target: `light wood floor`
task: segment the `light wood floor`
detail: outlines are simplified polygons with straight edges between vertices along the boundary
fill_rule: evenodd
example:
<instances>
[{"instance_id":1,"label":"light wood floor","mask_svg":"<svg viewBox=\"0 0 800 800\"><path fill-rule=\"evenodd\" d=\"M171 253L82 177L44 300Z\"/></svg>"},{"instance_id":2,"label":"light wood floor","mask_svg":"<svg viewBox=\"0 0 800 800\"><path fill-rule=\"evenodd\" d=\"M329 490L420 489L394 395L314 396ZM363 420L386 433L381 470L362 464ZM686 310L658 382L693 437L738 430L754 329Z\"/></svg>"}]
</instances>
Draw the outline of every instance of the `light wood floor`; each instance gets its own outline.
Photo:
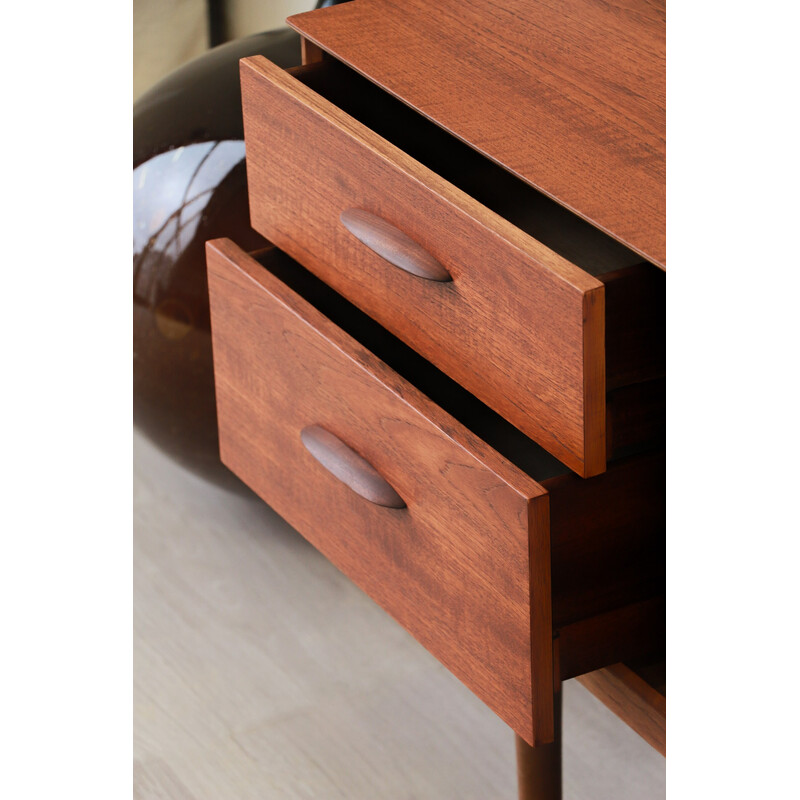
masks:
<instances>
[{"instance_id":1,"label":"light wood floor","mask_svg":"<svg viewBox=\"0 0 800 800\"><path fill-rule=\"evenodd\" d=\"M513 733L390 618L259 500L224 493L181 470L137 434L134 441L134 797L142 800L268 800L272 798L327 800L484 800L516 798ZM564 685L564 800L647 800L664 797L665 761L576 682Z\"/></svg>"}]
</instances>

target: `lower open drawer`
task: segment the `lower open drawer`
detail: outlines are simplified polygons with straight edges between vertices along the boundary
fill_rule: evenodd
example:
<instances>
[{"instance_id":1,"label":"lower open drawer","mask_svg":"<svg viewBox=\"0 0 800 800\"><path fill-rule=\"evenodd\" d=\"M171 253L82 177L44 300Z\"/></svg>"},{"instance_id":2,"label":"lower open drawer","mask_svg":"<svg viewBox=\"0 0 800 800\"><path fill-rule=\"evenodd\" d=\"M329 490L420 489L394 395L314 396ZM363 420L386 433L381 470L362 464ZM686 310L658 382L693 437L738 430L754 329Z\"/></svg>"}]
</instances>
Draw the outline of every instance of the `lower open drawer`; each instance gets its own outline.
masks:
<instances>
[{"instance_id":1,"label":"lower open drawer","mask_svg":"<svg viewBox=\"0 0 800 800\"><path fill-rule=\"evenodd\" d=\"M208 268L221 455L225 464L388 612L530 744L548 742L553 736L554 633L562 628L580 632L589 618L614 619L613 614L659 592L663 543L657 532L663 524L663 455L647 456L614 464L600 477L584 481L281 252L272 248L254 259L226 239L208 243ZM613 631L605 635L594 661L615 660ZM563 639L580 650L580 634ZM567 661L582 663L578 653L570 652ZM557 506L563 526L550 516ZM560 555L551 568L551 551Z\"/></svg>"}]
</instances>

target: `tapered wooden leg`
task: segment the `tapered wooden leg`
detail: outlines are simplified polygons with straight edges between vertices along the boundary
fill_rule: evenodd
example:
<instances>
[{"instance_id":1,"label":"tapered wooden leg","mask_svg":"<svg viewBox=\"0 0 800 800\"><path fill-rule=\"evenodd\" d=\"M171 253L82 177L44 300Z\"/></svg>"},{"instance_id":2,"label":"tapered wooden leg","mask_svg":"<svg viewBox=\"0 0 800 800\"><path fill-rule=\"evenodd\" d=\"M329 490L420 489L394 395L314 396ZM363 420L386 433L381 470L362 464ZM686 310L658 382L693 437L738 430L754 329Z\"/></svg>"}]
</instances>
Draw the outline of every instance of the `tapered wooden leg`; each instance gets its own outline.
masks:
<instances>
[{"instance_id":1,"label":"tapered wooden leg","mask_svg":"<svg viewBox=\"0 0 800 800\"><path fill-rule=\"evenodd\" d=\"M518 775L519 800L562 800L562 765L561 730L562 694L560 689L554 693L554 722L555 738L553 743L532 748L520 737L516 735L516 751Z\"/></svg>"}]
</instances>

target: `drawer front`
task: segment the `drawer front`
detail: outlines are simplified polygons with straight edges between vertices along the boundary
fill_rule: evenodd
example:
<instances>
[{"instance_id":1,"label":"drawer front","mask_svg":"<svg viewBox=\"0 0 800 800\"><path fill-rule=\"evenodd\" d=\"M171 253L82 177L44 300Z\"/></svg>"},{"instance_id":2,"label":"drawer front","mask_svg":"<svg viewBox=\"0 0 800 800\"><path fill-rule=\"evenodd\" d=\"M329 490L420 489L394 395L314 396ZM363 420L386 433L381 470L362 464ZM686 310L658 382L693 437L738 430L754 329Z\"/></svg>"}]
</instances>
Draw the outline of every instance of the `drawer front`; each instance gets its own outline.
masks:
<instances>
[{"instance_id":1,"label":"drawer front","mask_svg":"<svg viewBox=\"0 0 800 800\"><path fill-rule=\"evenodd\" d=\"M252 226L581 475L594 475L605 469L605 396L604 291L601 283L473 199L264 58L256 57L242 61L242 92Z\"/></svg>"},{"instance_id":2,"label":"drawer front","mask_svg":"<svg viewBox=\"0 0 800 800\"><path fill-rule=\"evenodd\" d=\"M541 486L500 456L230 241L218 240L207 245L210 300L221 455L224 463L389 613L528 742L546 742L552 738L552 639L548 496Z\"/></svg>"}]
</instances>

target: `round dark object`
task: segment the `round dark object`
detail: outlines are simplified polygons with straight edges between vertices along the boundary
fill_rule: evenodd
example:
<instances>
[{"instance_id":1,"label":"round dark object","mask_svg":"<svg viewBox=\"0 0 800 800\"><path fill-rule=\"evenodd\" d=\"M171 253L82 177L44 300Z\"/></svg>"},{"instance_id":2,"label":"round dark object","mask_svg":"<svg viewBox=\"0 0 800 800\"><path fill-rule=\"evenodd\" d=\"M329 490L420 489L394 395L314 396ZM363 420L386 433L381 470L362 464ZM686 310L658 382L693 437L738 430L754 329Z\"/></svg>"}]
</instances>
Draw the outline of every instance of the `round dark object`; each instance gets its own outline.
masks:
<instances>
[{"instance_id":1,"label":"round dark object","mask_svg":"<svg viewBox=\"0 0 800 800\"><path fill-rule=\"evenodd\" d=\"M299 35L287 29L267 32L219 46L170 74L134 103L133 240L134 347L133 372L135 426L160 449L197 474L228 488L244 487L220 462L219 456L204 242L225 235L247 251L265 246L266 241L249 226L238 60L259 53L284 68L301 63Z\"/></svg>"}]
</instances>

